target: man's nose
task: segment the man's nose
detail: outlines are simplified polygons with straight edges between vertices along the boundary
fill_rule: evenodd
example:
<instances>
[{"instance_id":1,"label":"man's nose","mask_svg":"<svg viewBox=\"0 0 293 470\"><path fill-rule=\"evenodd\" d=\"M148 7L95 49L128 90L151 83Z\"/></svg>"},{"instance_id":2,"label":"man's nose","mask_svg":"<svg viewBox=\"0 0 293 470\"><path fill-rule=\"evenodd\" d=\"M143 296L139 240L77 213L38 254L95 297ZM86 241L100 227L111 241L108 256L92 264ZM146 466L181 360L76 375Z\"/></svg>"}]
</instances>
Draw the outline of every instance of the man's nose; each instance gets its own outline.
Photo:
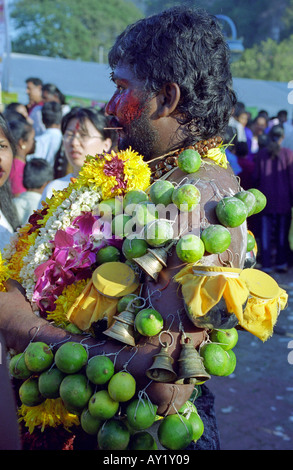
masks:
<instances>
[{"instance_id":1,"label":"man's nose","mask_svg":"<svg viewBox=\"0 0 293 470\"><path fill-rule=\"evenodd\" d=\"M114 115L114 109L115 109L113 97L112 97L107 104L105 108L105 112L106 116Z\"/></svg>"}]
</instances>

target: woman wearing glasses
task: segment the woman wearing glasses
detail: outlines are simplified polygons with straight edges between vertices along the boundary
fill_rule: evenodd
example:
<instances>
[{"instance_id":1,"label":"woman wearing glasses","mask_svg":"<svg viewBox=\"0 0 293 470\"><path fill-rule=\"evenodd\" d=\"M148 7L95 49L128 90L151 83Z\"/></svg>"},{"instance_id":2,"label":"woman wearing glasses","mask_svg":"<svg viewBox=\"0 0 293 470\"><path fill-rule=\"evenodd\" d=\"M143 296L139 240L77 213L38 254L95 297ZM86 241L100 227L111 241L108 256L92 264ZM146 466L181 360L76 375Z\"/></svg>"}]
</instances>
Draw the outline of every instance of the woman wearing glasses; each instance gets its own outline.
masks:
<instances>
[{"instance_id":1,"label":"woman wearing glasses","mask_svg":"<svg viewBox=\"0 0 293 470\"><path fill-rule=\"evenodd\" d=\"M63 146L65 155L68 163L72 170L72 172L60 178L55 179L48 184L43 192L41 200L52 197L53 190L61 190L67 187L72 177L77 177L87 155L94 155L110 151L113 147L113 143L116 135L113 130L104 129L108 127L108 122L107 118L102 110L98 110L94 108L85 108L75 107L63 117L61 124L61 129L63 136Z\"/></svg>"}]
</instances>

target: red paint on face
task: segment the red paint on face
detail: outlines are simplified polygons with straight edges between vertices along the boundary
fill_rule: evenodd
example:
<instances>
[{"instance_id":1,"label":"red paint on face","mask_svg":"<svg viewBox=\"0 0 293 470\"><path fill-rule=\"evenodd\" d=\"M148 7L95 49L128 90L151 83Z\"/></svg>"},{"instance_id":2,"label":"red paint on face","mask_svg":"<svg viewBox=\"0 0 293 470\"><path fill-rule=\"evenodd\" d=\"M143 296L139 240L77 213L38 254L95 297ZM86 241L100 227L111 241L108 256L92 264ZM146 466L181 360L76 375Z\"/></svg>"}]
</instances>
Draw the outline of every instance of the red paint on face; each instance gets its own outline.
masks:
<instances>
[{"instance_id":1,"label":"red paint on face","mask_svg":"<svg viewBox=\"0 0 293 470\"><path fill-rule=\"evenodd\" d=\"M120 93L117 91L109 102L106 109L107 113L112 115L116 118L120 125L127 126L140 117L144 109L144 106L140 94L135 93L133 90L127 90L126 92Z\"/></svg>"}]
</instances>

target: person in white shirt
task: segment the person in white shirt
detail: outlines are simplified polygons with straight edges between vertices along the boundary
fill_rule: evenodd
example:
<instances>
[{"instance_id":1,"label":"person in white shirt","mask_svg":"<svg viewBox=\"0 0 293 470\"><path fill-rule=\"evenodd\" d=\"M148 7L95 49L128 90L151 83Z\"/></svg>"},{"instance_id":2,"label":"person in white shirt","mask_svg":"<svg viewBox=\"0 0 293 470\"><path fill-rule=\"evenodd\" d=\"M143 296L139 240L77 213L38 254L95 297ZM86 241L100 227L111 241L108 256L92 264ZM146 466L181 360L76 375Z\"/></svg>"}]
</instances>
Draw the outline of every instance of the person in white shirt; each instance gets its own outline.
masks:
<instances>
[{"instance_id":1,"label":"person in white shirt","mask_svg":"<svg viewBox=\"0 0 293 470\"><path fill-rule=\"evenodd\" d=\"M53 179L53 168L45 159L35 158L25 164L23 176L23 184L26 189L26 191L18 196L13 201L16 207L18 215L21 225L26 224L34 211L38 209L42 193L47 184Z\"/></svg>"},{"instance_id":2,"label":"person in white shirt","mask_svg":"<svg viewBox=\"0 0 293 470\"><path fill-rule=\"evenodd\" d=\"M34 158L40 158L44 159L54 168L55 157L57 153L60 148L62 141L62 135L60 127L61 127L62 113L61 105L56 102L45 102L42 108L42 119L46 129L43 134L35 138L35 150L33 154L28 157L28 160Z\"/></svg>"},{"instance_id":3,"label":"person in white shirt","mask_svg":"<svg viewBox=\"0 0 293 470\"><path fill-rule=\"evenodd\" d=\"M116 136L115 131L107 129L109 122L103 111L97 109L92 107L88 108L83 108L75 107L67 114L62 118L61 129L63 136L63 145L66 158L73 171L61 178L56 179L50 182L46 187L41 198L41 202L52 196L54 190L61 190L67 187L72 177L77 177L80 170L84 163L86 156L99 154L104 152L108 152L112 149L114 140ZM43 207L40 202L39 208Z\"/></svg>"},{"instance_id":4,"label":"person in white shirt","mask_svg":"<svg viewBox=\"0 0 293 470\"><path fill-rule=\"evenodd\" d=\"M14 155L16 152L16 147L10 130L8 126L7 122L2 114L0 114L0 250L3 251L4 247L9 244L10 239L15 230L19 226L19 222L16 210L13 204L12 195L10 187L9 177L12 165Z\"/></svg>"}]
</instances>

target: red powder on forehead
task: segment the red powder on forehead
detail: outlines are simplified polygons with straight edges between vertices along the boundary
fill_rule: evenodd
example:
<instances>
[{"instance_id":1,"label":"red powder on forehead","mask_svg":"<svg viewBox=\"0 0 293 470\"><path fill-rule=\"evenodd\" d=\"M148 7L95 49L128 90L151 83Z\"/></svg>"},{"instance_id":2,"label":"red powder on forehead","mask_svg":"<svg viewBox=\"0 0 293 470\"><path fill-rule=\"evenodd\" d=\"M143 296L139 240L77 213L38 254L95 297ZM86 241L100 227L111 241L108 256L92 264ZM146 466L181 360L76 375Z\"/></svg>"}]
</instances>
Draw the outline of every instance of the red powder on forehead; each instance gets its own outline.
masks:
<instances>
[{"instance_id":1,"label":"red powder on forehead","mask_svg":"<svg viewBox=\"0 0 293 470\"><path fill-rule=\"evenodd\" d=\"M77 132L80 128L80 123L78 120L75 125L75 128L74 128Z\"/></svg>"}]
</instances>

